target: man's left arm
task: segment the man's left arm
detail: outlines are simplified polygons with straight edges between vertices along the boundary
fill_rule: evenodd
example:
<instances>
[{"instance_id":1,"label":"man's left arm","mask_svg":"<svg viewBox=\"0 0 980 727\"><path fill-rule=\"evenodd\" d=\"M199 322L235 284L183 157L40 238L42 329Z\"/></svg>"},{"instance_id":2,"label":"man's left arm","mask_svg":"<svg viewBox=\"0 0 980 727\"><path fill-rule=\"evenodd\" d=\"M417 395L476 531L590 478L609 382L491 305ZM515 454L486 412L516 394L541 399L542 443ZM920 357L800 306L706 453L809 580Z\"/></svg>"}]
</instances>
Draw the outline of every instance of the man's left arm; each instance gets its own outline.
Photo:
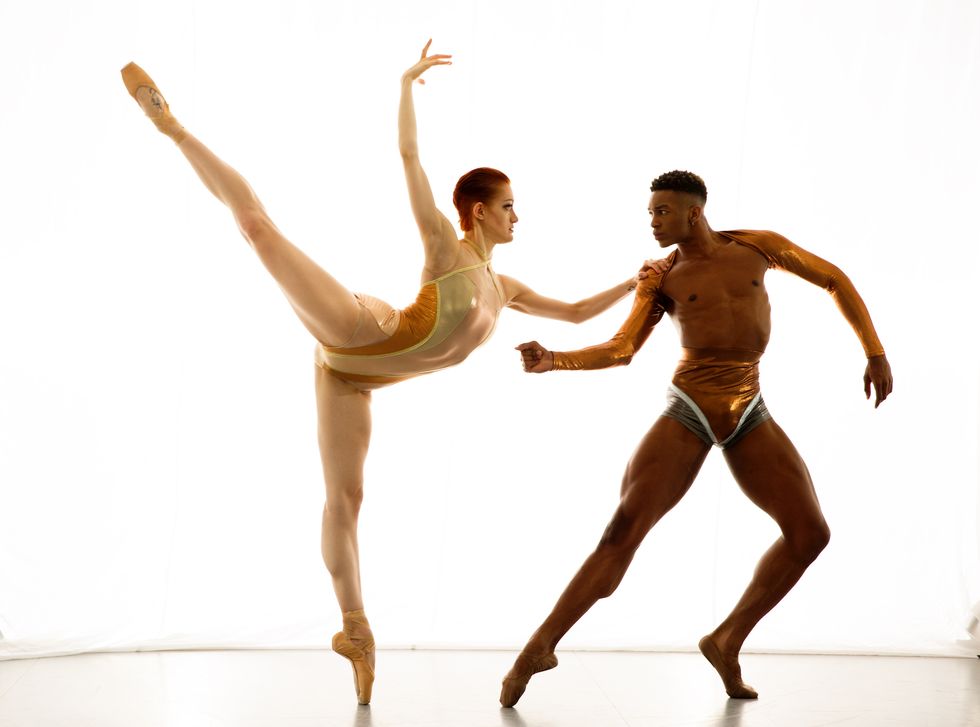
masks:
<instances>
[{"instance_id":1,"label":"man's left arm","mask_svg":"<svg viewBox=\"0 0 980 727\"><path fill-rule=\"evenodd\" d=\"M879 406L893 390L893 379L890 367L866 306L850 279L835 265L805 250L778 234L769 232L765 234L759 246L772 267L781 268L825 289L834 299L838 307L857 335L864 349L868 362L864 376L865 397L870 398L872 385L875 391L875 408Z\"/></svg>"}]
</instances>

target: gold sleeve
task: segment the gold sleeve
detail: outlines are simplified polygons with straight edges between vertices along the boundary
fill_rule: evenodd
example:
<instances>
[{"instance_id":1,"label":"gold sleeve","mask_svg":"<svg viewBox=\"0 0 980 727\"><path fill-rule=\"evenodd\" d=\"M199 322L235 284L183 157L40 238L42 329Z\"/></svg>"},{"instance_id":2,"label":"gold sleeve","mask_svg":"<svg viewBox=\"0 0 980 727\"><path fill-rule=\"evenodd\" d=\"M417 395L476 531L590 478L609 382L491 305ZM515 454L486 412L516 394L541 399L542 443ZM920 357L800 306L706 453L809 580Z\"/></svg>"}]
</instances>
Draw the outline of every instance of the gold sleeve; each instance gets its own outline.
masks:
<instances>
[{"instance_id":1,"label":"gold sleeve","mask_svg":"<svg viewBox=\"0 0 980 727\"><path fill-rule=\"evenodd\" d=\"M736 235L739 240L756 249L769 261L770 267L786 270L826 290L833 298L839 309L858 336L867 357L883 355L884 349L878 337L866 306L850 279L835 265L801 248L782 236L772 232L745 231Z\"/></svg>"},{"instance_id":2,"label":"gold sleeve","mask_svg":"<svg viewBox=\"0 0 980 727\"><path fill-rule=\"evenodd\" d=\"M570 352L553 352L554 362L552 370L572 370L597 369L629 364L633 356L644 343L665 312L658 289L661 276L655 276L641 281L636 291L633 306L627 319L617 333L608 341L602 344Z\"/></svg>"}]
</instances>

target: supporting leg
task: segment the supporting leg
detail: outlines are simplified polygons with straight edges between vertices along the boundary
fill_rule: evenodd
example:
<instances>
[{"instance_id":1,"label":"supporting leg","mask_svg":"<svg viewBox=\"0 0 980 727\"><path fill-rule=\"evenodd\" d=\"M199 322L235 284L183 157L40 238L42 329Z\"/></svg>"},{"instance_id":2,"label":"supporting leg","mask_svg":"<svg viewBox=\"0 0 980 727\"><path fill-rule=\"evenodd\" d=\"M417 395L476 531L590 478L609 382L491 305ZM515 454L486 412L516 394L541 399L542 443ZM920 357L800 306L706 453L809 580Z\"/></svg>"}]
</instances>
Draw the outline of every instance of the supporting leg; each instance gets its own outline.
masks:
<instances>
[{"instance_id":1,"label":"supporting leg","mask_svg":"<svg viewBox=\"0 0 980 727\"><path fill-rule=\"evenodd\" d=\"M358 390L319 367L315 369L319 429L318 436L326 488L326 500L323 511L321 549L324 562L332 578L333 585L344 620L344 628L333 637L333 649L352 662L358 702L369 704L374 678L375 655L373 636L364 609L361 588L357 531L358 517L363 495L363 470L371 434L370 393Z\"/></svg>"},{"instance_id":2,"label":"supporting leg","mask_svg":"<svg viewBox=\"0 0 980 727\"><path fill-rule=\"evenodd\" d=\"M725 450L726 459L738 483L749 498L777 522L783 533L762 557L746 590L730 614L714 631L703 638L699 645L702 652L719 673L729 695L734 698L757 698L757 692L742 681L738 655L745 640L755 626L792 588L828 543L830 535L807 469L802 459L782 429L771 420L762 424L732 448Z\"/></svg>"},{"instance_id":3,"label":"supporting leg","mask_svg":"<svg viewBox=\"0 0 980 727\"><path fill-rule=\"evenodd\" d=\"M690 487L710 448L675 420L661 417L643 439L627 467L622 484L620 503L595 550L587 559L560 597L551 613L533 635L504 679L500 699L502 706L511 707L520 699L532 674L558 665L553 651L562 637L599 599L610 596L618 587L637 549L649 530L680 500Z\"/></svg>"}]
</instances>

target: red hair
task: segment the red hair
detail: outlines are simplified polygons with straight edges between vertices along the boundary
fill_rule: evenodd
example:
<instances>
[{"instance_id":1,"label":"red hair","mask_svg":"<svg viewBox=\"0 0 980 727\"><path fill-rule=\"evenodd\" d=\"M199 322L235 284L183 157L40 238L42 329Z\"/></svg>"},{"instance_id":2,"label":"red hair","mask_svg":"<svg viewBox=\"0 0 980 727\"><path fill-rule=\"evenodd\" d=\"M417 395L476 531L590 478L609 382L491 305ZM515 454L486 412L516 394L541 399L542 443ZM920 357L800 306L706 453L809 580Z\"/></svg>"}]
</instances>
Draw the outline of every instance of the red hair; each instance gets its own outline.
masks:
<instances>
[{"instance_id":1,"label":"red hair","mask_svg":"<svg viewBox=\"0 0 980 727\"><path fill-rule=\"evenodd\" d=\"M479 202L487 204L502 185L511 183L509 179L504 173L492 168L483 167L472 170L463 175L458 181L453 193L453 203L460 216L460 225L464 232L472 231L473 227L472 209L473 205Z\"/></svg>"}]
</instances>

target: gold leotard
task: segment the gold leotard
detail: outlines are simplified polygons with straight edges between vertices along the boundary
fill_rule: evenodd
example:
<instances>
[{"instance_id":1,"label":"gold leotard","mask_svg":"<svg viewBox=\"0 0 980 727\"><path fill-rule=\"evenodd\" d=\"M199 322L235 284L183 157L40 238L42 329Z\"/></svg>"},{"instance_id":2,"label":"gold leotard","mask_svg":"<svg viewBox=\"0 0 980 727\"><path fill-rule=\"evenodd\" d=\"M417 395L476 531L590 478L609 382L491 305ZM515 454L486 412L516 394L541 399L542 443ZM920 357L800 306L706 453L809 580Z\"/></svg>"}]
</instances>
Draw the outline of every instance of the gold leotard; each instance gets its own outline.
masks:
<instances>
[{"instance_id":1,"label":"gold leotard","mask_svg":"<svg viewBox=\"0 0 980 727\"><path fill-rule=\"evenodd\" d=\"M341 379L366 388L375 388L458 364L491 335L505 300L488 258L481 262L457 268L423 285L414 303L399 312L368 296L356 296L368 314L373 314L382 330L391 335L379 343L357 347L337 347L317 346L316 363Z\"/></svg>"}]
</instances>

